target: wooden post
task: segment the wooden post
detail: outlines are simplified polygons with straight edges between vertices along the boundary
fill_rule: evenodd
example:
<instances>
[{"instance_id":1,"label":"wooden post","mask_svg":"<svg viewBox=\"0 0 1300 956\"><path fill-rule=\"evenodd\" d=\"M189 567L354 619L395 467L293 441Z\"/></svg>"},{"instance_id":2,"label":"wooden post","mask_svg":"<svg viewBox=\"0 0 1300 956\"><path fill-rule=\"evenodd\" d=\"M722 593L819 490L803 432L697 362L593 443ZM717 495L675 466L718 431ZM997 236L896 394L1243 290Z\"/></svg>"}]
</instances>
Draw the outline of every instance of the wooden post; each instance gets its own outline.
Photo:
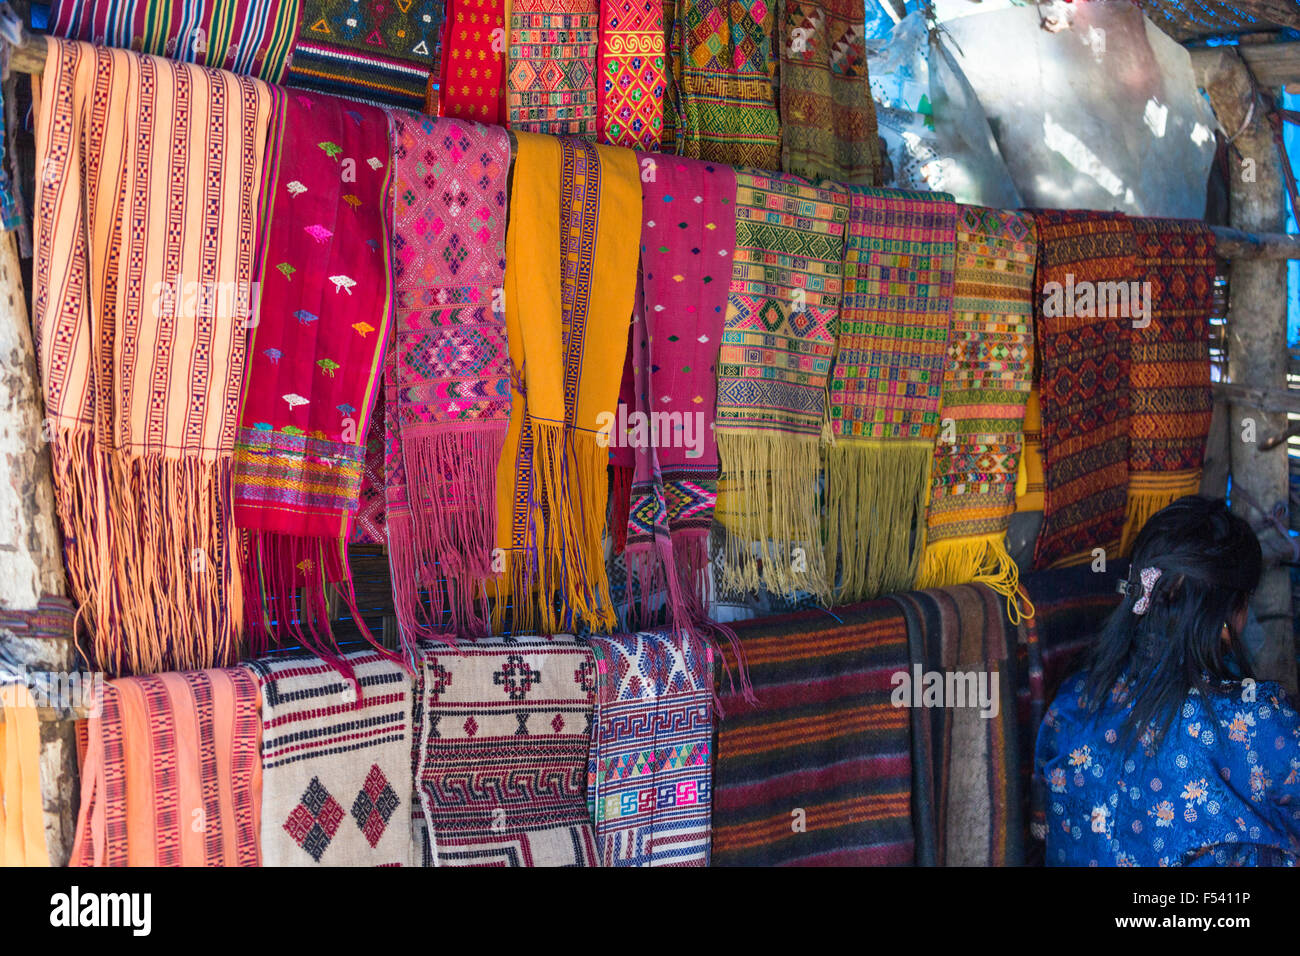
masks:
<instances>
[{"instance_id":1,"label":"wooden post","mask_svg":"<svg viewBox=\"0 0 1300 956\"><path fill-rule=\"evenodd\" d=\"M0 233L0 475L0 609L33 610L43 596L65 596L66 587L52 484L48 444L43 439L43 406L14 232ZM51 863L59 866L67 862L72 845L78 792L74 723L67 720L40 722L41 742L40 772L47 847ZM74 669L75 657L71 639L23 639L8 633L6 644L29 671L68 673Z\"/></svg>"},{"instance_id":2,"label":"wooden post","mask_svg":"<svg viewBox=\"0 0 1300 956\"><path fill-rule=\"evenodd\" d=\"M1233 162L1229 188L1232 227L1248 234L1285 232L1284 196L1279 160L1270 127L1241 57L1231 48L1218 48L1216 55L1201 55L1196 61L1199 82L1209 96L1211 106L1242 158ZM1229 268L1228 367L1234 385L1266 390L1287 389L1288 351L1286 320L1286 262L1281 258L1235 257ZM1266 437L1286 431L1287 415L1234 402L1229 411L1229 436L1233 510L1261 529L1268 522L1264 512L1289 500L1289 472L1285 445L1265 451L1259 445ZM1290 547L1275 534L1261 535L1266 551L1266 570L1255 595L1254 608L1271 646L1293 648L1289 571L1275 563Z\"/></svg>"}]
</instances>

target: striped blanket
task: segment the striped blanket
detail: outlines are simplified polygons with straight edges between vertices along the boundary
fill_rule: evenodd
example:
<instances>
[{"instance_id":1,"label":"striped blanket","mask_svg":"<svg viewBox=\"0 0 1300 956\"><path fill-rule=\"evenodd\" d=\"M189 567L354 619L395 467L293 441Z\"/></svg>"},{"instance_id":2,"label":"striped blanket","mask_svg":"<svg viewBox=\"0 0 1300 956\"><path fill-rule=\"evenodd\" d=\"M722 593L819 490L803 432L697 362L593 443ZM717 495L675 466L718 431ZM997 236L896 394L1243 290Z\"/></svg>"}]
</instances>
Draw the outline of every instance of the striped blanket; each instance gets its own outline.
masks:
<instances>
[{"instance_id":1,"label":"striped blanket","mask_svg":"<svg viewBox=\"0 0 1300 956\"><path fill-rule=\"evenodd\" d=\"M815 866L909 864L914 860L911 806L912 773L908 712L890 702L892 677L908 667L908 637L899 608L885 600L826 611L810 610L740 624L736 628L759 704L756 709L744 703L738 690L722 696L727 716L720 723L714 774L713 865L794 865Z\"/></svg>"},{"instance_id":2,"label":"striped blanket","mask_svg":"<svg viewBox=\"0 0 1300 956\"><path fill-rule=\"evenodd\" d=\"M411 864L411 676L400 666L369 649L345 655L364 696L358 701L353 684L342 679L335 669L311 655L301 653L265 658L246 664L257 681L262 699L262 806L261 847L264 866L406 866Z\"/></svg>"}]
</instances>

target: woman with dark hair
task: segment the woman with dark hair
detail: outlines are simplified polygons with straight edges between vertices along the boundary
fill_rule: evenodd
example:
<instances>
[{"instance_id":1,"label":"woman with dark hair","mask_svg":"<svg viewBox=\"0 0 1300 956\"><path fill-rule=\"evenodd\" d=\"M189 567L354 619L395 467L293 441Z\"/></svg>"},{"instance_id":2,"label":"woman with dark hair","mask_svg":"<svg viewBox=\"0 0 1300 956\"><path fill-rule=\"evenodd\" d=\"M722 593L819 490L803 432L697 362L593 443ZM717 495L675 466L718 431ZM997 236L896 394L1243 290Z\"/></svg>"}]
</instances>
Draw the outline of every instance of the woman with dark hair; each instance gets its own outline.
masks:
<instances>
[{"instance_id":1,"label":"woman with dark hair","mask_svg":"<svg viewBox=\"0 0 1300 956\"><path fill-rule=\"evenodd\" d=\"M1279 684L1254 680L1239 639L1262 566L1260 547L1247 522L1231 514L1222 500L1185 496L1154 515L1137 536L1124 600L1108 620L1082 672L1071 677L1046 714L1037 740L1035 785L1046 787L1046 862L1050 865L1293 865L1300 856L1300 717Z\"/></svg>"}]
</instances>

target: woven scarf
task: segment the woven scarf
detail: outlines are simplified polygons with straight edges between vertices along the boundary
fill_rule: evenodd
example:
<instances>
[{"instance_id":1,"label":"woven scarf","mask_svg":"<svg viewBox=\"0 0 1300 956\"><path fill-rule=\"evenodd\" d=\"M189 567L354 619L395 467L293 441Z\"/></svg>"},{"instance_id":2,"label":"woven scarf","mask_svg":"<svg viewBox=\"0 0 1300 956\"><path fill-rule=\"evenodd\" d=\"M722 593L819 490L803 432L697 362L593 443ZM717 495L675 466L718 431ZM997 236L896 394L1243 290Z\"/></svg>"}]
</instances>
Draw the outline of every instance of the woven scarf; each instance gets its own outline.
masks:
<instances>
[{"instance_id":1,"label":"woven scarf","mask_svg":"<svg viewBox=\"0 0 1300 956\"><path fill-rule=\"evenodd\" d=\"M781 124L774 86L775 57L772 46L776 28L773 8L764 0L703 0L679 5L676 18L673 65L678 96L675 137L679 154L742 167L773 170L781 166Z\"/></svg>"},{"instance_id":2,"label":"woven scarf","mask_svg":"<svg viewBox=\"0 0 1300 956\"><path fill-rule=\"evenodd\" d=\"M256 77L275 84L282 81L298 26L300 0L54 0L49 15L49 34L59 37L145 53Z\"/></svg>"},{"instance_id":3,"label":"woven scarf","mask_svg":"<svg viewBox=\"0 0 1300 956\"><path fill-rule=\"evenodd\" d=\"M25 683L0 684L0 867L19 866L50 866L46 844L40 780L40 732L35 701Z\"/></svg>"},{"instance_id":4,"label":"woven scarf","mask_svg":"<svg viewBox=\"0 0 1300 956\"><path fill-rule=\"evenodd\" d=\"M409 866L412 862L411 811L412 679L401 666L368 649L346 655L365 696L359 701L351 684L341 680L337 670L302 652L247 663L261 694L261 751L262 783L260 844L263 866Z\"/></svg>"},{"instance_id":5,"label":"woven scarf","mask_svg":"<svg viewBox=\"0 0 1300 956\"><path fill-rule=\"evenodd\" d=\"M355 609L345 545L358 504L369 420L376 398L391 310L387 213L390 161L386 117L379 109L315 94L277 90L266 160L260 222L260 301L248 348L249 357L235 455L235 519L250 537L244 574L254 655L264 654L271 638L289 638L337 660L325 597L327 584L337 584L363 634L370 636ZM297 608L297 590L304 589L304 606Z\"/></svg>"},{"instance_id":6,"label":"woven scarf","mask_svg":"<svg viewBox=\"0 0 1300 956\"><path fill-rule=\"evenodd\" d=\"M93 639L86 652L99 668L113 674L205 666L237 660L243 609L230 490L233 452L252 285L256 212L271 91L262 82L156 58L49 39L37 115L37 178L33 310L44 398L51 427L54 482L72 591Z\"/></svg>"},{"instance_id":7,"label":"woven scarf","mask_svg":"<svg viewBox=\"0 0 1300 956\"><path fill-rule=\"evenodd\" d=\"M503 568L495 586L494 630L501 631L508 598L513 597L513 630L561 631L574 622L585 622L595 630L610 630L616 623L608 588L603 541L608 493L607 415L614 415L634 298L641 202L637 157L632 151L596 146L574 138L561 139L518 133L513 177L512 208L507 237L505 306L511 363L523 375L514 381L507 439L497 474L498 539ZM560 592L564 618L556 618L552 595Z\"/></svg>"},{"instance_id":8,"label":"woven scarf","mask_svg":"<svg viewBox=\"0 0 1300 956\"><path fill-rule=\"evenodd\" d=\"M1041 443L1041 409L1039 388L1035 385L1028 395L1023 426L1023 446L1017 478L1015 508L1016 512L1042 512L1044 500L1044 485Z\"/></svg>"},{"instance_id":9,"label":"woven scarf","mask_svg":"<svg viewBox=\"0 0 1300 956\"><path fill-rule=\"evenodd\" d=\"M1111 295L1122 284L1126 289L1136 276L1137 250L1132 223L1124 214L1065 210L1034 211L1038 234L1035 304L1041 402L1044 485L1044 520L1036 545L1033 565L1036 569L1090 561L1095 547L1117 556L1126 514L1130 401L1129 373L1132 317L1119 315ZM1110 305L1097 302L1099 292L1112 298Z\"/></svg>"},{"instance_id":10,"label":"woven scarf","mask_svg":"<svg viewBox=\"0 0 1300 956\"><path fill-rule=\"evenodd\" d=\"M504 39L507 22L506 8L501 0L447 0L447 28L444 35L436 109L432 100L426 102L426 112L485 124L504 125L506 120L506 50Z\"/></svg>"},{"instance_id":11,"label":"woven scarf","mask_svg":"<svg viewBox=\"0 0 1300 956\"><path fill-rule=\"evenodd\" d=\"M733 706L719 725L714 777L712 866L838 866L911 865L914 856L911 813L912 765L909 753L909 711L892 703L890 676L907 668L908 644L903 618L895 606L884 600L835 609L834 616L818 609L739 623L736 629L751 669L758 707L743 704L736 693L723 696Z\"/></svg>"},{"instance_id":12,"label":"woven scarf","mask_svg":"<svg viewBox=\"0 0 1300 956\"><path fill-rule=\"evenodd\" d=\"M1147 315L1134 318L1131 331L1130 392L1127 510L1120 552L1127 555L1139 530L1153 514L1180 497L1198 493L1213 404L1210 382L1209 318L1214 309L1215 239L1211 229L1200 221L1157 219L1132 219L1139 263L1140 295L1146 296Z\"/></svg>"},{"instance_id":13,"label":"woven scarf","mask_svg":"<svg viewBox=\"0 0 1300 956\"><path fill-rule=\"evenodd\" d=\"M780 26L780 93L782 169L811 179L828 178L845 183L873 185L878 183L880 160L875 109L869 88L864 25L864 0L781 0L778 14Z\"/></svg>"},{"instance_id":14,"label":"woven scarf","mask_svg":"<svg viewBox=\"0 0 1300 956\"><path fill-rule=\"evenodd\" d=\"M889 598L903 611L911 660L908 683L896 685L896 704L910 712L913 779L912 803L919 864L945 866L1013 866L1024 864L1026 831L1017 734L1015 636L997 593L979 584L956 587L904 593ZM966 697L964 707L944 695L948 686ZM962 678L964 674L986 681L982 686Z\"/></svg>"},{"instance_id":15,"label":"woven scarf","mask_svg":"<svg viewBox=\"0 0 1300 956\"><path fill-rule=\"evenodd\" d=\"M388 383L385 378L385 389L378 394L367 433L365 454L358 506L353 532L349 544L387 545L385 493L385 453L386 414L385 391Z\"/></svg>"},{"instance_id":16,"label":"woven scarf","mask_svg":"<svg viewBox=\"0 0 1300 956\"><path fill-rule=\"evenodd\" d=\"M597 52L599 43L600 0L512 0L509 56L508 121L511 129L558 136L573 135L595 140L599 127L596 87Z\"/></svg>"},{"instance_id":17,"label":"woven scarf","mask_svg":"<svg viewBox=\"0 0 1300 956\"><path fill-rule=\"evenodd\" d=\"M602 866L708 866L712 780L713 696L713 652L700 657L692 653L689 642L669 631L589 639L598 675L588 772L587 801L595 827L595 839Z\"/></svg>"},{"instance_id":18,"label":"woven scarf","mask_svg":"<svg viewBox=\"0 0 1300 956\"><path fill-rule=\"evenodd\" d=\"M601 0L596 89L599 142L646 150L659 150L662 133L667 64L662 0Z\"/></svg>"},{"instance_id":19,"label":"woven scarf","mask_svg":"<svg viewBox=\"0 0 1300 956\"><path fill-rule=\"evenodd\" d=\"M910 588L916 578L922 547L924 512L934 441L939 429L941 391L952 310L957 207L947 194L876 190L868 187L849 187L851 208L844 262L845 293L830 389L830 428L832 440L826 451L827 493L827 560L832 570L840 562L838 594L842 599L857 599Z\"/></svg>"},{"instance_id":20,"label":"woven scarf","mask_svg":"<svg viewBox=\"0 0 1300 956\"><path fill-rule=\"evenodd\" d=\"M1032 382L1033 354L1032 293L1037 244L1031 215L973 206L959 206L956 233L956 263L952 319L942 397L940 434L934 453L926 518L926 544L917 581L919 587L937 587L977 581L990 585L1009 598L1015 597L1019 573L1006 548L1005 536L1015 505L1015 484L1019 466L1022 424Z\"/></svg>"},{"instance_id":21,"label":"woven scarf","mask_svg":"<svg viewBox=\"0 0 1300 956\"><path fill-rule=\"evenodd\" d=\"M492 574L491 560L496 541L496 473L510 412L510 364L502 299L505 271L506 193L510 154L509 135L504 129L395 113L392 117L394 176L393 200L395 323L386 369L388 432L386 465L388 550L398 620L405 643L429 637L444 627L444 605L450 614L451 633L486 634L487 612L484 584ZM424 588L433 603L427 612L419 596Z\"/></svg>"},{"instance_id":22,"label":"woven scarf","mask_svg":"<svg viewBox=\"0 0 1300 956\"><path fill-rule=\"evenodd\" d=\"M800 590L826 596L830 590L822 559L818 505L819 438L826 409L826 389L839 315L848 195L831 187L818 188L796 177L742 170L736 172L736 240L725 327L718 363L716 436L722 467L717 514L727 532L720 584L728 592L747 592L762 587L787 597Z\"/></svg>"},{"instance_id":23,"label":"woven scarf","mask_svg":"<svg viewBox=\"0 0 1300 956\"><path fill-rule=\"evenodd\" d=\"M106 682L101 703L87 723L87 748L81 772L81 802L70 866L258 866L262 768L259 756L260 730L257 684L245 668L162 674Z\"/></svg>"},{"instance_id":24,"label":"woven scarf","mask_svg":"<svg viewBox=\"0 0 1300 956\"><path fill-rule=\"evenodd\" d=\"M332 94L347 100L419 110L424 104L428 79L435 66L434 53L441 25L436 0L360 3L355 0L297 0L301 5L300 23L285 83L290 86Z\"/></svg>"},{"instance_id":25,"label":"woven scarf","mask_svg":"<svg viewBox=\"0 0 1300 956\"><path fill-rule=\"evenodd\" d=\"M416 775L417 790L427 823L432 863L443 866L598 866L594 835L584 797L597 669L590 649L569 635L549 637L486 638L451 650L434 645L424 647L422 716Z\"/></svg>"}]
</instances>

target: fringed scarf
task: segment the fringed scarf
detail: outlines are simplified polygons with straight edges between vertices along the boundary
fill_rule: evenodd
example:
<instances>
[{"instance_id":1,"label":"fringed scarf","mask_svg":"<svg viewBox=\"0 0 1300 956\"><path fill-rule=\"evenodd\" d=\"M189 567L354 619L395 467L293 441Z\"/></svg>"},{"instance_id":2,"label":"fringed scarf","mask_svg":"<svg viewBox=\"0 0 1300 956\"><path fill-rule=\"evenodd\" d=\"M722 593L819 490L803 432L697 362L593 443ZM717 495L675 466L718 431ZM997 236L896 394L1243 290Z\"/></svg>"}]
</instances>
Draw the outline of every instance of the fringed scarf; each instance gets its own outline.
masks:
<instances>
[{"instance_id":1,"label":"fringed scarf","mask_svg":"<svg viewBox=\"0 0 1300 956\"><path fill-rule=\"evenodd\" d=\"M878 185L880 160L875 109L869 88L864 25L864 0L783 0L779 7L780 29L780 92L782 169L811 179L828 178L844 183Z\"/></svg>"},{"instance_id":2,"label":"fringed scarf","mask_svg":"<svg viewBox=\"0 0 1300 956\"><path fill-rule=\"evenodd\" d=\"M1157 219L1132 219L1139 260L1139 296L1144 297L1146 316L1135 316L1131 330L1130 397L1127 508L1120 552L1127 555L1139 530L1153 514L1182 496L1198 493L1213 404L1209 371L1209 318L1214 307L1215 239L1211 229L1200 221Z\"/></svg>"},{"instance_id":3,"label":"fringed scarf","mask_svg":"<svg viewBox=\"0 0 1300 956\"><path fill-rule=\"evenodd\" d=\"M88 0L54 0L49 16L50 35L154 55L257 77L273 84L282 81L299 23L301 0Z\"/></svg>"},{"instance_id":4,"label":"fringed scarf","mask_svg":"<svg viewBox=\"0 0 1300 956\"><path fill-rule=\"evenodd\" d=\"M956 235L956 265L952 322L943 388L941 433L935 447L926 518L926 544L916 586L939 587L971 582L986 583L1011 600L1016 595L1018 571L1007 550L1005 538L1011 514L1015 509L1015 484L1019 466L1022 424L1032 382L1033 356L1032 291L1037 242L1031 215L973 206L960 206Z\"/></svg>"},{"instance_id":5,"label":"fringed scarf","mask_svg":"<svg viewBox=\"0 0 1300 956\"><path fill-rule=\"evenodd\" d=\"M681 51L673 60L678 98L675 135L678 154L737 166L771 170L781 167L781 124L774 85L775 56L772 47L776 29L773 6L764 0L703 0L697 3L683 3L677 12L675 50Z\"/></svg>"},{"instance_id":6,"label":"fringed scarf","mask_svg":"<svg viewBox=\"0 0 1300 956\"><path fill-rule=\"evenodd\" d=\"M0 684L0 867L34 866L47 867L50 863L46 844L40 780L40 732L35 701L25 683Z\"/></svg>"},{"instance_id":7,"label":"fringed scarf","mask_svg":"<svg viewBox=\"0 0 1300 956\"><path fill-rule=\"evenodd\" d=\"M1057 210L1034 211L1039 240L1035 281L1035 311L1042 421L1042 448L1045 488L1043 525L1037 540L1033 565L1037 569L1091 561L1095 547L1117 556L1127 509L1130 347L1133 319L1115 307L1117 290L1135 280L1138 252L1132 222L1121 213ZM1099 293L1109 301L1098 302Z\"/></svg>"},{"instance_id":8,"label":"fringed scarf","mask_svg":"<svg viewBox=\"0 0 1300 956\"><path fill-rule=\"evenodd\" d=\"M69 580L93 640L86 652L98 667L113 674L208 666L238 659L243 610L231 494L232 460L252 285L255 225L271 90L260 81L87 44L49 40L37 115L37 195L35 207L34 318L45 404L52 427L52 463Z\"/></svg>"},{"instance_id":9,"label":"fringed scarf","mask_svg":"<svg viewBox=\"0 0 1300 956\"><path fill-rule=\"evenodd\" d=\"M508 27L506 8L502 0L447 0L447 24L441 58L437 102L426 101L426 112L485 124L504 125L506 121L506 47L504 39Z\"/></svg>"},{"instance_id":10,"label":"fringed scarf","mask_svg":"<svg viewBox=\"0 0 1300 956\"><path fill-rule=\"evenodd\" d=\"M573 135L595 140L599 128L596 73L599 36L600 0L512 0L509 49L508 118L510 129L557 136Z\"/></svg>"},{"instance_id":11,"label":"fringed scarf","mask_svg":"<svg viewBox=\"0 0 1300 956\"><path fill-rule=\"evenodd\" d=\"M486 581L492 576L492 552L496 545L496 473L510 414L510 367L504 308L507 173L510 165L509 133L500 128L393 113L392 124L394 171L393 199L395 323L386 365L387 451L386 469L388 554L398 623L405 644L447 629L454 635L487 633ZM428 594L430 607L421 600L421 590Z\"/></svg>"},{"instance_id":12,"label":"fringed scarf","mask_svg":"<svg viewBox=\"0 0 1300 956\"><path fill-rule=\"evenodd\" d=\"M828 183L823 189L786 174L736 171L736 240L725 329L718 363L716 436L722 468L717 518L727 531L720 583L726 592L750 592L762 586L776 595L791 596L802 590L827 599L831 590L823 562L818 501L819 443L826 411L827 383L838 329L849 196Z\"/></svg>"},{"instance_id":13,"label":"fringed scarf","mask_svg":"<svg viewBox=\"0 0 1300 956\"><path fill-rule=\"evenodd\" d=\"M680 635L670 631L591 638L588 642L595 659L597 678L586 796L602 866L705 866L709 864L712 776L714 654L710 651L700 658Z\"/></svg>"},{"instance_id":14,"label":"fringed scarf","mask_svg":"<svg viewBox=\"0 0 1300 956\"><path fill-rule=\"evenodd\" d=\"M431 2L358 2L354 0L297 0L303 9L286 81L287 85L335 95L351 102L363 102L419 110L424 103L427 81L435 65L434 52L441 23L429 10L438 4Z\"/></svg>"},{"instance_id":15,"label":"fringed scarf","mask_svg":"<svg viewBox=\"0 0 1300 956\"><path fill-rule=\"evenodd\" d=\"M370 635L356 610L345 544L358 505L369 419L376 397L391 313L387 213L390 161L386 116L375 108L309 93L277 90L267 153L261 209L260 298L248 348L249 357L235 456L235 520L250 538L243 580L254 655L263 655L274 639L291 639L342 665L331 630L325 592L335 584L365 637Z\"/></svg>"},{"instance_id":16,"label":"fringed scarf","mask_svg":"<svg viewBox=\"0 0 1300 956\"><path fill-rule=\"evenodd\" d=\"M641 200L637 155L630 151L592 145L580 140L518 133L513 177L512 210L507 236L505 305L511 364L523 374L514 380L509 427L497 479L498 537L502 570L495 587L494 630L502 630L509 598L513 598L513 630L540 630L548 634L582 621L596 631L613 628L615 619L608 587L603 540L607 514L608 417L614 415L634 298ZM564 612L562 618L555 615L554 596L559 591Z\"/></svg>"},{"instance_id":17,"label":"fringed scarf","mask_svg":"<svg viewBox=\"0 0 1300 956\"><path fill-rule=\"evenodd\" d=\"M939 429L941 391L952 309L957 206L947 194L876 190L868 187L848 187L851 209L845 253L845 293L830 392L830 444L826 451L827 513L826 557L832 571L839 560L838 597L853 600L910 588L916 578L924 536L923 518L935 437Z\"/></svg>"},{"instance_id":18,"label":"fringed scarf","mask_svg":"<svg viewBox=\"0 0 1300 956\"><path fill-rule=\"evenodd\" d=\"M600 7L600 29L596 86L599 142L645 150L659 150L662 133L666 79L665 33L663 19L663 0L602 0Z\"/></svg>"},{"instance_id":19,"label":"fringed scarf","mask_svg":"<svg viewBox=\"0 0 1300 956\"><path fill-rule=\"evenodd\" d=\"M106 682L98 711L87 722L87 748L81 774L81 802L70 866L260 866L259 838L262 780L258 686L247 669L240 668L169 673Z\"/></svg>"}]
</instances>

